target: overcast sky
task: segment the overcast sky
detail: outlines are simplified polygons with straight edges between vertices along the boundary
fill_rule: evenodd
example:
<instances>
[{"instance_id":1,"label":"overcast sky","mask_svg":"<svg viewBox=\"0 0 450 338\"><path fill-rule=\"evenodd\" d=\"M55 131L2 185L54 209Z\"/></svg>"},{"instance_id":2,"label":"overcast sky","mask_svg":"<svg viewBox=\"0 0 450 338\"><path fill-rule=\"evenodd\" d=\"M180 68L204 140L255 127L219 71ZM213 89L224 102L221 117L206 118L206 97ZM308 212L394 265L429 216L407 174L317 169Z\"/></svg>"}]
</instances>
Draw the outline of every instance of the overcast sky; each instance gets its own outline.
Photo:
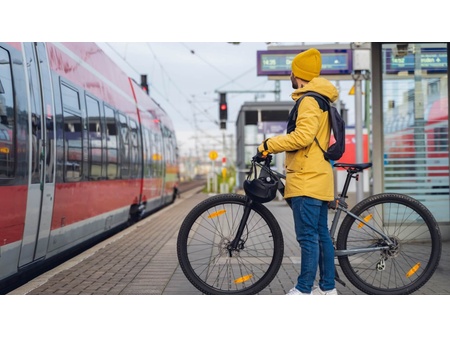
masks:
<instances>
[{"instance_id":1,"label":"overcast sky","mask_svg":"<svg viewBox=\"0 0 450 338\"><path fill-rule=\"evenodd\" d=\"M172 119L175 125L179 147L181 155L194 155L196 149L205 149L221 151L223 147L223 132L218 125L219 111L219 92L227 92L228 112L228 121L225 133L228 140L234 140L236 119L242 104L247 101L275 101L275 81L269 79L265 76L257 76L257 50L268 50L269 43L261 42L244 42L237 44L222 42L172 42L112 43L101 43L105 51L117 60L128 74L140 82L140 74L147 74L150 87L150 94L164 109ZM281 92L280 101L291 101L290 95L292 91L290 81L280 81ZM279 45L308 47L311 43L293 42L291 43L270 43ZM348 92L353 83L341 82L341 91Z\"/></svg>"},{"instance_id":2,"label":"overcast sky","mask_svg":"<svg viewBox=\"0 0 450 338\"><path fill-rule=\"evenodd\" d=\"M218 105L219 91L229 92L234 91L239 93L227 93L228 109L228 122L225 134L234 134L236 118L241 105L246 101L263 100L274 100L274 94L265 92L274 90L274 82L267 80L267 77L258 77L256 73L256 50L266 50L268 46L264 43L241 43L237 45L221 42L202 43L182 42L165 43L109 43L101 46L106 50L110 49L130 75L139 81L140 74L147 74L150 87L150 94L163 108L168 113L175 125L181 155L187 155L195 150L195 138L198 142L197 146L206 144L214 148L222 147L222 131L218 126L219 110ZM288 101L290 92L285 82L281 98ZM261 91L261 93L245 93L245 91Z\"/></svg>"}]
</instances>

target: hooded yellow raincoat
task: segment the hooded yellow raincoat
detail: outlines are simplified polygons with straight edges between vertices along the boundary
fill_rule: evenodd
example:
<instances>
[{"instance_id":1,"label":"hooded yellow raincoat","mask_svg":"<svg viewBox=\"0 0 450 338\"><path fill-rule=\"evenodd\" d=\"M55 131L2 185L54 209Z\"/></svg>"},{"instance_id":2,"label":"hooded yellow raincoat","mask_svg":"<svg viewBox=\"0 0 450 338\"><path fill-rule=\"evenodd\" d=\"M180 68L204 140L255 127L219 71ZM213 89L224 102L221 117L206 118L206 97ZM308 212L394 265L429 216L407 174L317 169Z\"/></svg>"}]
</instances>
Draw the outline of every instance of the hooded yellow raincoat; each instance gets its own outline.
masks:
<instances>
[{"instance_id":1,"label":"hooded yellow raincoat","mask_svg":"<svg viewBox=\"0 0 450 338\"><path fill-rule=\"evenodd\" d=\"M267 151L274 154L286 151L286 179L285 198L300 196L306 196L329 202L334 199L334 186L332 166L324 157L323 153L314 140L316 136L322 148L327 150L331 133L328 113L321 110L315 98L306 96L299 105L295 130L289 134L275 136L266 140ZM333 103L338 97L338 92L335 86L325 78L316 77L302 88L295 90L292 94L292 98L296 101L306 92L313 91L328 97ZM257 147L260 152L264 151L264 142Z\"/></svg>"}]
</instances>

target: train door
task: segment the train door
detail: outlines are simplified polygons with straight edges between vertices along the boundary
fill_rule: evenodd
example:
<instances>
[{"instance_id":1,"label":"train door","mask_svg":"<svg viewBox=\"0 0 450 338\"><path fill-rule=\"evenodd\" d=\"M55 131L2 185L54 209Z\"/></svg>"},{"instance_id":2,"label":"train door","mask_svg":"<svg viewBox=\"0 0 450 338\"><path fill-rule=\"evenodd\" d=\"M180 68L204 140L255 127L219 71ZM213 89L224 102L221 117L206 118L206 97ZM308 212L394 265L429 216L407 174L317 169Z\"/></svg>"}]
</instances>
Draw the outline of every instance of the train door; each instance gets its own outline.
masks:
<instances>
[{"instance_id":1,"label":"train door","mask_svg":"<svg viewBox=\"0 0 450 338\"><path fill-rule=\"evenodd\" d=\"M29 108L30 150L29 181L25 225L19 263L19 267L23 266L44 257L47 251L53 207L55 183L55 133L54 108L52 98L52 91L50 71L46 51L45 43L24 43L24 53L28 84Z\"/></svg>"}]
</instances>

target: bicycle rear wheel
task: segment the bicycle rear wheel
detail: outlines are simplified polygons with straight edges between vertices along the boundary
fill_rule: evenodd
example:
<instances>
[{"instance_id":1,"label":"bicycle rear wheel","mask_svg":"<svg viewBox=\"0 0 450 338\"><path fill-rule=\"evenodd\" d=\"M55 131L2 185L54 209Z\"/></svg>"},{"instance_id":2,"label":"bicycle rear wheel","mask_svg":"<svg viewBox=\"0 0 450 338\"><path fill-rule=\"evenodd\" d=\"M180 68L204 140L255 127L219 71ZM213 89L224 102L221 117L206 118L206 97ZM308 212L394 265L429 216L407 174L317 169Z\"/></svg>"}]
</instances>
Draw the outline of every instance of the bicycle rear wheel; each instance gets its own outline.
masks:
<instances>
[{"instance_id":1,"label":"bicycle rear wheel","mask_svg":"<svg viewBox=\"0 0 450 338\"><path fill-rule=\"evenodd\" d=\"M384 193L369 197L356 205L351 212L365 221L372 227L392 240L394 244L387 249L381 249L382 246L387 246L387 242L378 234L349 214L345 217L339 230L336 245L340 266L345 275L354 286L367 294L391 295L398 294L410 294L422 287L432 276L438 265L441 254L441 237L437 222L427 208L420 202L406 195L389 193ZM377 250L368 252L344 256L339 256L339 250L358 249L377 248Z\"/></svg>"},{"instance_id":2,"label":"bicycle rear wheel","mask_svg":"<svg viewBox=\"0 0 450 338\"><path fill-rule=\"evenodd\" d=\"M228 246L235 237L246 205L247 197L242 195L232 194L223 194L208 198L195 207L186 217L181 226L177 241L177 254L180 265L186 277L196 288L205 294L256 294L267 286L276 275L282 263L284 248L283 236L279 224L267 208L261 204L253 202L250 206L251 210L244 232L239 243L238 250L230 252Z\"/></svg>"}]
</instances>

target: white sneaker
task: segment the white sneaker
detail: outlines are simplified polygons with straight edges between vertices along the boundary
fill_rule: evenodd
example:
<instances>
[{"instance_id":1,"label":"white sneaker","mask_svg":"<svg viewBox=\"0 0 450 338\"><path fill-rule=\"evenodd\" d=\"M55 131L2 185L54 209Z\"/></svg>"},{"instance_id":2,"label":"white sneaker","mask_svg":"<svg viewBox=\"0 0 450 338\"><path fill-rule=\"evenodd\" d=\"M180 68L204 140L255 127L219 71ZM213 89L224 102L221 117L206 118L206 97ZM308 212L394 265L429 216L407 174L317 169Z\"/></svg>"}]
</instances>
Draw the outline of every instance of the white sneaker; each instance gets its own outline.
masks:
<instances>
[{"instance_id":1,"label":"white sneaker","mask_svg":"<svg viewBox=\"0 0 450 338\"><path fill-rule=\"evenodd\" d=\"M297 288L293 287L293 288L289 290L289 292L285 295L311 295L311 293L304 293L298 290Z\"/></svg>"},{"instance_id":2,"label":"white sneaker","mask_svg":"<svg viewBox=\"0 0 450 338\"><path fill-rule=\"evenodd\" d=\"M312 295L338 295L336 288L333 289L328 291L324 291L319 288L321 287L318 287L314 289L313 288Z\"/></svg>"}]
</instances>

